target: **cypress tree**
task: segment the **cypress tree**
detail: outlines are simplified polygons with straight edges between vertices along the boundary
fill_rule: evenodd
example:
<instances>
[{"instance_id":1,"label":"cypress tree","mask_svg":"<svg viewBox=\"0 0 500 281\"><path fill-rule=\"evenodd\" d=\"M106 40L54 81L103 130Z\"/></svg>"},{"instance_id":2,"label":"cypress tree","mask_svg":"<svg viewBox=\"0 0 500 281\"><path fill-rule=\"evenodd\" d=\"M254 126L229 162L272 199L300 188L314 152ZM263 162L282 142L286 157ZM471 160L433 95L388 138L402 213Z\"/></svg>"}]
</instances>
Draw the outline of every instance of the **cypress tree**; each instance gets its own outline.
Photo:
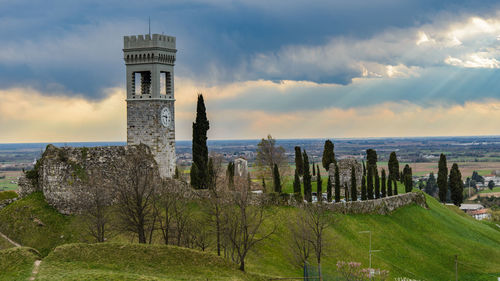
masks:
<instances>
[{"instance_id":1,"label":"cypress tree","mask_svg":"<svg viewBox=\"0 0 500 281\"><path fill-rule=\"evenodd\" d=\"M227 173L228 183L228 187L230 190L234 190L234 178L235 170L234 161L233 163L232 161L228 163L227 170L226 175Z\"/></svg>"},{"instance_id":2,"label":"cypress tree","mask_svg":"<svg viewBox=\"0 0 500 281\"><path fill-rule=\"evenodd\" d=\"M375 190L374 194L376 199L380 198L380 178L377 170L375 170Z\"/></svg>"},{"instance_id":3,"label":"cypress tree","mask_svg":"<svg viewBox=\"0 0 500 281\"><path fill-rule=\"evenodd\" d=\"M332 141L328 140L326 140L324 145L324 149L322 159L322 165L328 172L330 164L335 162L334 145Z\"/></svg>"},{"instance_id":4,"label":"cypress tree","mask_svg":"<svg viewBox=\"0 0 500 281\"><path fill-rule=\"evenodd\" d=\"M328 202L332 202L332 185L331 178L332 177L328 176L327 187L327 200Z\"/></svg>"},{"instance_id":5,"label":"cypress tree","mask_svg":"<svg viewBox=\"0 0 500 281\"><path fill-rule=\"evenodd\" d=\"M393 181L390 174L389 174L387 182L387 196L391 196L393 195L393 191L392 186Z\"/></svg>"},{"instance_id":6,"label":"cypress tree","mask_svg":"<svg viewBox=\"0 0 500 281\"><path fill-rule=\"evenodd\" d=\"M281 194L282 190L281 186L279 170L277 164L274 164L273 173L274 191L275 192L279 194Z\"/></svg>"},{"instance_id":7,"label":"cypress tree","mask_svg":"<svg viewBox=\"0 0 500 281\"><path fill-rule=\"evenodd\" d=\"M367 168L367 198L370 200L374 198L373 195L374 195L373 192L374 187L373 182L373 170L369 165Z\"/></svg>"},{"instance_id":8,"label":"cypress tree","mask_svg":"<svg viewBox=\"0 0 500 281\"><path fill-rule=\"evenodd\" d=\"M398 195L398 185L396 180L393 180L393 185L394 189L393 191L393 195Z\"/></svg>"},{"instance_id":9,"label":"cypress tree","mask_svg":"<svg viewBox=\"0 0 500 281\"><path fill-rule=\"evenodd\" d=\"M175 179L180 179L180 173L177 165L175 168L174 180Z\"/></svg>"},{"instance_id":10,"label":"cypress tree","mask_svg":"<svg viewBox=\"0 0 500 281\"><path fill-rule=\"evenodd\" d=\"M387 196L386 185L386 174L385 169L382 169L381 176L381 196L382 198Z\"/></svg>"},{"instance_id":11,"label":"cypress tree","mask_svg":"<svg viewBox=\"0 0 500 281\"><path fill-rule=\"evenodd\" d=\"M367 197L366 182L366 178L363 174L362 178L361 187L361 200L365 201L366 199L367 201Z\"/></svg>"},{"instance_id":12,"label":"cypress tree","mask_svg":"<svg viewBox=\"0 0 500 281\"><path fill-rule=\"evenodd\" d=\"M436 179L433 172L431 172L425 186L424 191L425 192L430 195L433 196L435 196L437 183L436 185Z\"/></svg>"},{"instance_id":13,"label":"cypress tree","mask_svg":"<svg viewBox=\"0 0 500 281\"><path fill-rule=\"evenodd\" d=\"M450 189L450 193L451 200L453 204L459 207L463 202L463 193L464 187L463 185L461 173L458 167L457 163L454 163L450 171L449 181Z\"/></svg>"},{"instance_id":14,"label":"cypress tree","mask_svg":"<svg viewBox=\"0 0 500 281\"><path fill-rule=\"evenodd\" d=\"M412 178L412 173L411 169L408 164L406 164L403 170L403 178L405 187L405 191L406 193L411 192L413 183Z\"/></svg>"},{"instance_id":15,"label":"cypress tree","mask_svg":"<svg viewBox=\"0 0 500 281\"><path fill-rule=\"evenodd\" d=\"M345 191L345 201L348 202L349 200L349 189L346 181L344 185Z\"/></svg>"},{"instance_id":16,"label":"cypress tree","mask_svg":"<svg viewBox=\"0 0 500 281\"><path fill-rule=\"evenodd\" d=\"M216 174L213 163L213 159L211 158L209 158L208 165L208 188L215 188L216 182Z\"/></svg>"},{"instance_id":17,"label":"cypress tree","mask_svg":"<svg viewBox=\"0 0 500 281\"><path fill-rule=\"evenodd\" d=\"M296 194L300 194L301 192L301 186L300 179L297 168L295 171L293 186L294 192Z\"/></svg>"},{"instance_id":18,"label":"cypress tree","mask_svg":"<svg viewBox=\"0 0 500 281\"><path fill-rule=\"evenodd\" d=\"M323 200L322 193L322 181L320 172L319 168L319 164L317 167L317 194L318 202L322 201Z\"/></svg>"},{"instance_id":19,"label":"cypress tree","mask_svg":"<svg viewBox=\"0 0 500 281\"><path fill-rule=\"evenodd\" d=\"M251 180L251 176L250 172L247 172L247 178L248 190L251 190L251 185L252 181Z\"/></svg>"},{"instance_id":20,"label":"cypress tree","mask_svg":"<svg viewBox=\"0 0 500 281\"><path fill-rule=\"evenodd\" d=\"M312 202L312 192L311 179L309 161L308 156L305 150L304 150L303 154L304 166L303 164L304 170L303 180L304 192L304 197L308 202Z\"/></svg>"},{"instance_id":21,"label":"cypress tree","mask_svg":"<svg viewBox=\"0 0 500 281\"><path fill-rule=\"evenodd\" d=\"M393 180L398 180L399 178L399 161L398 163L396 152L391 152L390 157L388 163L388 167L389 177Z\"/></svg>"},{"instance_id":22,"label":"cypress tree","mask_svg":"<svg viewBox=\"0 0 500 281\"><path fill-rule=\"evenodd\" d=\"M439 198L442 203L446 202L446 196L448 184L447 181L448 176L448 172L446 160L446 156L443 154L441 154L438 166L438 172L437 183L439 190Z\"/></svg>"},{"instance_id":23,"label":"cypress tree","mask_svg":"<svg viewBox=\"0 0 500 281\"><path fill-rule=\"evenodd\" d=\"M313 165L313 171L312 169L313 176L316 176L316 167L315 169L316 166L314 162L313 161L312 167Z\"/></svg>"},{"instance_id":24,"label":"cypress tree","mask_svg":"<svg viewBox=\"0 0 500 281\"><path fill-rule=\"evenodd\" d=\"M191 170L191 185L197 189L206 189L208 180L208 150L206 142L207 142L207 132L209 129L209 122L206 115L206 110L203 97L201 94L198 94L197 109L196 119L192 126L193 131L192 150L193 165L195 168Z\"/></svg>"},{"instance_id":25,"label":"cypress tree","mask_svg":"<svg viewBox=\"0 0 500 281\"><path fill-rule=\"evenodd\" d=\"M265 180L266 179L262 178L262 186L265 193L266 190L266 185Z\"/></svg>"},{"instance_id":26,"label":"cypress tree","mask_svg":"<svg viewBox=\"0 0 500 281\"><path fill-rule=\"evenodd\" d=\"M351 195L352 201L357 201L357 192L356 179L355 166L352 166L351 171Z\"/></svg>"},{"instance_id":27,"label":"cypress tree","mask_svg":"<svg viewBox=\"0 0 500 281\"><path fill-rule=\"evenodd\" d=\"M295 146L295 161L296 169L298 173L299 177L303 175L304 168L304 164L302 156L302 154L300 146Z\"/></svg>"},{"instance_id":28,"label":"cypress tree","mask_svg":"<svg viewBox=\"0 0 500 281\"><path fill-rule=\"evenodd\" d=\"M335 174L334 178L335 184L334 189L335 187L335 202L340 202L340 189L341 189L340 185L340 181L339 168L337 163L335 163Z\"/></svg>"},{"instance_id":29,"label":"cypress tree","mask_svg":"<svg viewBox=\"0 0 500 281\"><path fill-rule=\"evenodd\" d=\"M374 169L378 168L377 167L377 155L376 151L372 149L368 149L367 151L366 149L367 159L367 169L370 169L370 167Z\"/></svg>"}]
</instances>

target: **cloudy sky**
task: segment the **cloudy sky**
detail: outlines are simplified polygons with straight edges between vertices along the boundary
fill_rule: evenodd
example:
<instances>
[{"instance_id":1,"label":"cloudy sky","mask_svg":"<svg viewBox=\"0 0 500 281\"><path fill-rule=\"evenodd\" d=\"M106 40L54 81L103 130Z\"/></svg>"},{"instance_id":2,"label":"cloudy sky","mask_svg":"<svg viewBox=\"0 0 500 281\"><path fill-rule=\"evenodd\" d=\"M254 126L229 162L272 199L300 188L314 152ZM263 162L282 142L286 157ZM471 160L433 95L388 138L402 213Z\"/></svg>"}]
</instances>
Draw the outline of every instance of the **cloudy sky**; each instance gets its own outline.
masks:
<instances>
[{"instance_id":1,"label":"cloudy sky","mask_svg":"<svg viewBox=\"0 0 500 281\"><path fill-rule=\"evenodd\" d=\"M124 141L126 137L125 85L125 68L121 52L124 35L147 34L150 16L152 33L163 33L177 37L177 55L175 81L177 139L190 139L197 92L204 93L211 126L209 139L255 139L270 134L278 138L328 138L413 136L500 135L500 49L500 5L498 1L364 0L272 1L200 0L124 1L55 1L0 0L0 142L113 141Z\"/></svg>"}]
</instances>

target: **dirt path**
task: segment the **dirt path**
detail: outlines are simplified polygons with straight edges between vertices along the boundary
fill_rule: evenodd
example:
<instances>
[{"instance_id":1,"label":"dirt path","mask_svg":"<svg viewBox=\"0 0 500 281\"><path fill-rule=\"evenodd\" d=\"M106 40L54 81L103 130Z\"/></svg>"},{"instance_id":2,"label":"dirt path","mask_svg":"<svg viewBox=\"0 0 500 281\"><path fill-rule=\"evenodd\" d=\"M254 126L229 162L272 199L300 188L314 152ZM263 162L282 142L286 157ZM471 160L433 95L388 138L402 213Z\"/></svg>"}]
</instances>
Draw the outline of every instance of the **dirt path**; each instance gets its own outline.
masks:
<instances>
[{"instance_id":1,"label":"dirt path","mask_svg":"<svg viewBox=\"0 0 500 281\"><path fill-rule=\"evenodd\" d=\"M38 274L39 268L42 261L40 260L36 260L34 263L34 268L33 266L32 274L29 280L31 281L36 279L36 275Z\"/></svg>"},{"instance_id":2,"label":"dirt path","mask_svg":"<svg viewBox=\"0 0 500 281\"><path fill-rule=\"evenodd\" d=\"M483 197L500 197L500 192L491 192L487 193L480 193L480 196ZM471 195L470 200L475 200L477 198L477 194L472 196Z\"/></svg>"},{"instance_id":3,"label":"dirt path","mask_svg":"<svg viewBox=\"0 0 500 281\"><path fill-rule=\"evenodd\" d=\"M40 265L42 261L40 260L36 260L34 263L34 264L31 276L29 280L35 280L39 270ZM21 247L21 245L20 244L15 242L2 233L0 231L0 236L16 247Z\"/></svg>"},{"instance_id":4,"label":"dirt path","mask_svg":"<svg viewBox=\"0 0 500 281\"><path fill-rule=\"evenodd\" d=\"M21 247L21 245L20 244L15 242L2 233L0 231L0 236L2 237L10 243L16 247Z\"/></svg>"}]
</instances>

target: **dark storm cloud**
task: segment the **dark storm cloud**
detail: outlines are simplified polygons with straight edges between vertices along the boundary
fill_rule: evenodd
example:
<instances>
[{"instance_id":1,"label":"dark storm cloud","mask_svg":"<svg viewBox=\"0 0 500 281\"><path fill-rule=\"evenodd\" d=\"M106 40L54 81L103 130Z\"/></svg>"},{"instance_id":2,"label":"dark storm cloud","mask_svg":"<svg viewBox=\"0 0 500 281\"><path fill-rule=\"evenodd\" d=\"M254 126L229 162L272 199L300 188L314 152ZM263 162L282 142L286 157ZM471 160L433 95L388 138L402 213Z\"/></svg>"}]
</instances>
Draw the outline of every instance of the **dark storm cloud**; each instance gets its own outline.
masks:
<instances>
[{"instance_id":1,"label":"dark storm cloud","mask_svg":"<svg viewBox=\"0 0 500 281\"><path fill-rule=\"evenodd\" d=\"M147 17L152 17L152 31L177 36L179 49L176 70L176 75L187 77L208 85L253 79L279 80L283 79L306 80L322 83L349 84L352 78L361 76L361 70L340 64L335 70L325 74L313 64L292 73L278 68L276 73L260 67L256 62L259 55L275 54L290 45L321 46L330 42L332 38L348 38L352 40L364 40L391 28L409 28L428 23L438 14L450 15L476 13L489 14L496 5L496 1L399 1L394 0L366 1L357 0L347 1L142 1L90 1L1 1L0 17L2 45L0 52L0 89L15 86L30 86L48 93L55 91L70 95L79 94L92 98L102 98L102 88L122 85L124 81L124 69L121 53L123 35L147 33Z\"/></svg>"}]
</instances>

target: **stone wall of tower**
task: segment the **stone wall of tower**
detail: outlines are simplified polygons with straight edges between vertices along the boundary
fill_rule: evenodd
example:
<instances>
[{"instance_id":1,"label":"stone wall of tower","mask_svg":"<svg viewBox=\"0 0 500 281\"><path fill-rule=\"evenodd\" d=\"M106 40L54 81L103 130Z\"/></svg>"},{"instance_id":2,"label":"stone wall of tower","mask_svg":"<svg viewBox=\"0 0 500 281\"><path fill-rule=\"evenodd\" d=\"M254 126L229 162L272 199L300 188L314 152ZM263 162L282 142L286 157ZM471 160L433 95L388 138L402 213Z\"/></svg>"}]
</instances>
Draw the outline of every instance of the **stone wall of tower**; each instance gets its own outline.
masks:
<instances>
[{"instance_id":1,"label":"stone wall of tower","mask_svg":"<svg viewBox=\"0 0 500 281\"><path fill-rule=\"evenodd\" d=\"M175 126L174 119L168 129L161 124L160 115L161 109L167 106L174 117L174 100L127 100L127 145L133 145L142 143L148 145L158 164L160 175L163 177L172 177L175 172L176 159L175 148Z\"/></svg>"}]
</instances>

